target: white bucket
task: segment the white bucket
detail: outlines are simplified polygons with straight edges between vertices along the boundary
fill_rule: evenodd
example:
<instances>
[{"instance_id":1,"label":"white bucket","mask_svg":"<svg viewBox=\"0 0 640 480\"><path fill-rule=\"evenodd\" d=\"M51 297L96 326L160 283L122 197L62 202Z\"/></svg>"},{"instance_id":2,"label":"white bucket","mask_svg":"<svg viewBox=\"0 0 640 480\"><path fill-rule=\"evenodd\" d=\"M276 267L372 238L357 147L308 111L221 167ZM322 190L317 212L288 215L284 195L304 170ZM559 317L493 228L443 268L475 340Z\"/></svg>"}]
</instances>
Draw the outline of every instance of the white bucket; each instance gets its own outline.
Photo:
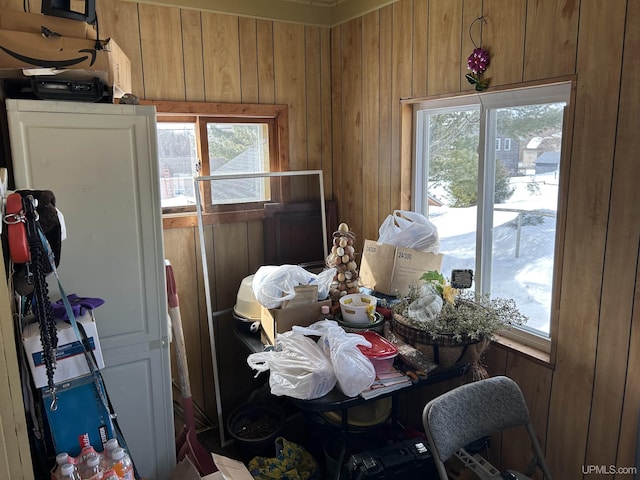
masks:
<instances>
[{"instance_id":1,"label":"white bucket","mask_svg":"<svg viewBox=\"0 0 640 480\"><path fill-rule=\"evenodd\" d=\"M252 286L254 275L251 275L244 278L242 281L237 294L236 303L234 309L235 314L250 320L257 321L261 320L261 306L254 295Z\"/></svg>"},{"instance_id":2,"label":"white bucket","mask_svg":"<svg viewBox=\"0 0 640 480\"><path fill-rule=\"evenodd\" d=\"M343 320L350 323L357 323L362 324L371 322L375 319L374 314L378 300L374 296L365 294L351 294L341 297L339 301Z\"/></svg>"}]
</instances>

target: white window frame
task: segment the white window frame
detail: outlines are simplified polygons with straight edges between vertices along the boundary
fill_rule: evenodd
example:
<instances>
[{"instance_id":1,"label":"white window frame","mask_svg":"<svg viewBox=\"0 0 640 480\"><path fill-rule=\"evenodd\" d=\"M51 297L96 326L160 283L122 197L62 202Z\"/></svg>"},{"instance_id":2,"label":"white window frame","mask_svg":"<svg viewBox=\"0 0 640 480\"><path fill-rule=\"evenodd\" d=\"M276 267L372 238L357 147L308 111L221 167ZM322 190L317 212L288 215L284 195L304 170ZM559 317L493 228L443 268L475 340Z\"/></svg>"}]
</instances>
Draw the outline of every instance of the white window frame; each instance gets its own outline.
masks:
<instances>
[{"instance_id":1,"label":"white window frame","mask_svg":"<svg viewBox=\"0 0 640 480\"><path fill-rule=\"evenodd\" d=\"M416 192L427 192L428 166L417 159L428 155L428 146L422 140L427 127L419 112L426 110L437 113L476 107L480 108L480 142L478 168L485 175L478 178L478 222L480 226L476 234L476 274L475 279L477 292L487 292L490 286L492 239L490 232L493 221L493 205L482 200L487 189L494 190L494 175L488 173L495 169L496 133L494 128L487 130L487 125L495 125L495 109L549 103L566 102L565 112L570 105L572 82L568 81L506 90L498 90L422 101L413 105L413 120L415 128L412 162L412 209L428 217L427 195L417 195ZM555 306L559 287L556 281L559 277L558 272L560 268L559 256L562 240L559 233L565 231L560 227L565 218L559 206L564 204L563 197L567 195L566 181L562 181L558 195L558 215L556 229L550 326L549 336L545 337L535 331L524 326L501 332L501 336L512 339L546 353L550 352L556 312ZM563 125L563 137L569 127L566 116ZM563 163L567 162L567 153L563 144ZM422 129L423 135L416 134Z\"/></svg>"}]
</instances>

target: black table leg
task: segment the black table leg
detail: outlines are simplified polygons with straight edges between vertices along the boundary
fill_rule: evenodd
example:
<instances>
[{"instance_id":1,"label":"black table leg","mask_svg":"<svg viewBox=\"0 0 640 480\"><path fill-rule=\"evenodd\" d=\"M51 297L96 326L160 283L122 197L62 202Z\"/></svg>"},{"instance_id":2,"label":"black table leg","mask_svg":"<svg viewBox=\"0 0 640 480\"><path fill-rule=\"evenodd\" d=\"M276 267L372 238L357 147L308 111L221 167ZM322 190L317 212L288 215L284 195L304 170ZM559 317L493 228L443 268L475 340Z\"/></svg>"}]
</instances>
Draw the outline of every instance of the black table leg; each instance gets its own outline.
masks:
<instances>
[{"instance_id":1,"label":"black table leg","mask_svg":"<svg viewBox=\"0 0 640 480\"><path fill-rule=\"evenodd\" d=\"M341 445L340 452L338 458L337 467L335 475L335 480L340 480L342 473L344 463L348 446L349 425L348 424L348 409L341 409Z\"/></svg>"}]
</instances>

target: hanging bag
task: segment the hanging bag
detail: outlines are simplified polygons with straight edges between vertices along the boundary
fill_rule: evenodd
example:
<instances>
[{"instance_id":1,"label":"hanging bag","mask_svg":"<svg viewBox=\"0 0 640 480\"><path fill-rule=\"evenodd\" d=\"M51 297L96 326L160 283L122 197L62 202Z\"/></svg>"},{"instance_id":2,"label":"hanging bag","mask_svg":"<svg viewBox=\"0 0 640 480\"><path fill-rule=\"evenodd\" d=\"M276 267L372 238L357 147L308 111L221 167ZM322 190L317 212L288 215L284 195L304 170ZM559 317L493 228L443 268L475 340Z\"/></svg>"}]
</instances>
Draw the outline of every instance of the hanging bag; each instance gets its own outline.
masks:
<instances>
[{"instance_id":1,"label":"hanging bag","mask_svg":"<svg viewBox=\"0 0 640 480\"><path fill-rule=\"evenodd\" d=\"M388 216L379 228L379 243L394 245L437 254L439 249L439 239L437 229L424 215L415 212L402 210L394 210L393 214Z\"/></svg>"}]
</instances>

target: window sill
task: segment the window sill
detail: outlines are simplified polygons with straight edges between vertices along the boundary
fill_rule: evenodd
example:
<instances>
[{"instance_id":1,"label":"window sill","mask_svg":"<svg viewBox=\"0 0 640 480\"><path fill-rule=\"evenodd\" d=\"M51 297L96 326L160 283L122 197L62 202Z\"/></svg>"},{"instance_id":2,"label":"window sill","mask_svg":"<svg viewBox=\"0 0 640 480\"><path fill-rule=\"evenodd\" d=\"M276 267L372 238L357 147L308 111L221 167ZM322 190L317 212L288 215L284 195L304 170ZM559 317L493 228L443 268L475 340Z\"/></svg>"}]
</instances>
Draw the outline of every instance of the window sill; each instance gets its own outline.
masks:
<instances>
[{"instance_id":1,"label":"window sill","mask_svg":"<svg viewBox=\"0 0 640 480\"><path fill-rule=\"evenodd\" d=\"M256 209L254 210L244 210L224 212L208 213L203 213L203 225L219 225L223 224L245 222L258 220L262 221L265 218L264 209ZM163 229L198 227L198 216L196 212L189 212L187 213L171 213L162 215Z\"/></svg>"},{"instance_id":2,"label":"window sill","mask_svg":"<svg viewBox=\"0 0 640 480\"><path fill-rule=\"evenodd\" d=\"M554 366L552 362L550 353L541 350L514 339L504 337L500 335L496 335L493 341L493 343L506 350L530 359L544 366L552 368Z\"/></svg>"},{"instance_id":3,"label":"window sill","mask_svg":"<svg viewBox=\"0 0 640 480\"><path fill-rule=\"evenodd\" d=\"M162 217L163 229L179 228L192 227L198 225L198 218L196 212L192 213L179 213L163 214Z\"/></svg>"}]
</instances>

